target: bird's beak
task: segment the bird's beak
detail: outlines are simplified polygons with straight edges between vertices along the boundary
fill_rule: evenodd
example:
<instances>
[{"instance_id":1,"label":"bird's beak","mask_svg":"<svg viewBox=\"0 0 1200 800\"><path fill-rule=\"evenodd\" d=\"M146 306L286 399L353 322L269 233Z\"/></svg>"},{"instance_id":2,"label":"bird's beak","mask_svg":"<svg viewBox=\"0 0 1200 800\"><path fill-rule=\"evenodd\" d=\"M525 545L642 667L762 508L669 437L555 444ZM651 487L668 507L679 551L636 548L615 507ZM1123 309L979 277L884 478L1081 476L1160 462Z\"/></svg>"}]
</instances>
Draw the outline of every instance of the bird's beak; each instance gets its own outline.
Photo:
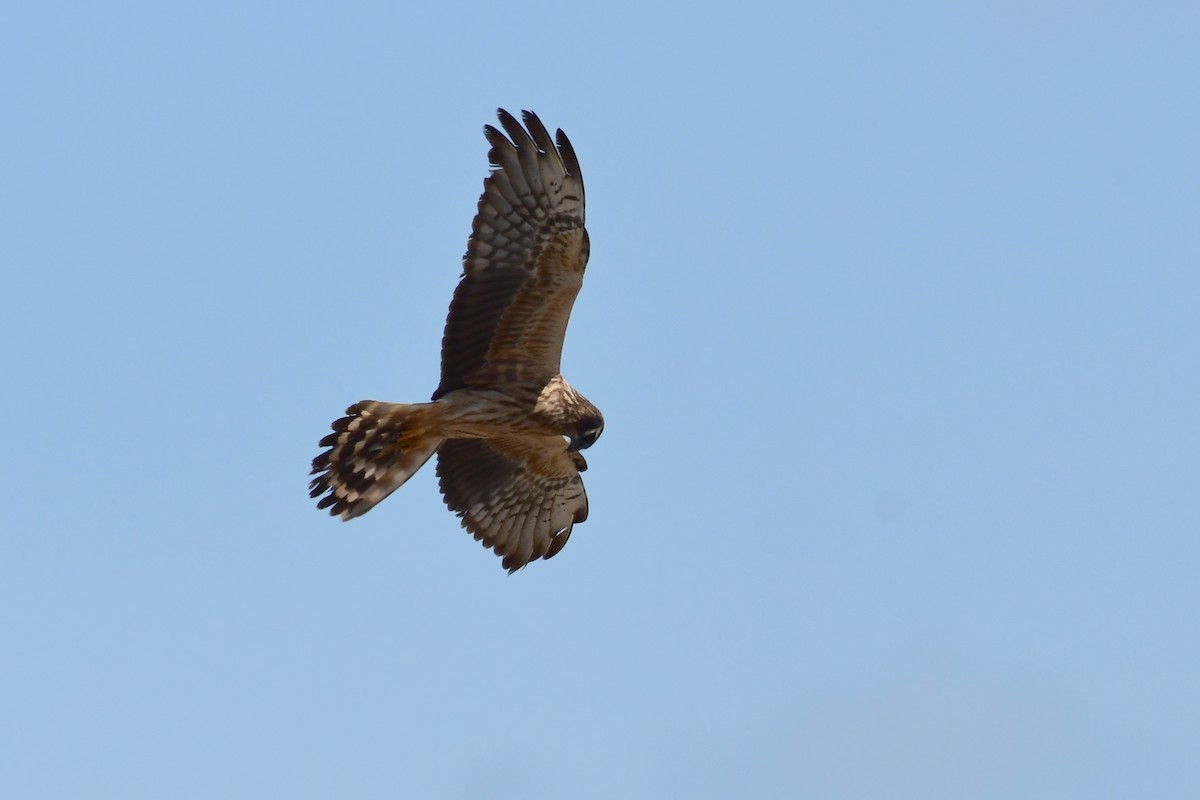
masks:
<instances>
[{"instance_id":1,"label":"bird's beak","mask_svg":"<svg viewBox=\"0 0 1200 800\"><path fill-rule=\"evenodd\" d=\"M582 440L575 437L568 437L568 442L567 453L577 453L581 448Z\"/></svg>"}]
</instances>

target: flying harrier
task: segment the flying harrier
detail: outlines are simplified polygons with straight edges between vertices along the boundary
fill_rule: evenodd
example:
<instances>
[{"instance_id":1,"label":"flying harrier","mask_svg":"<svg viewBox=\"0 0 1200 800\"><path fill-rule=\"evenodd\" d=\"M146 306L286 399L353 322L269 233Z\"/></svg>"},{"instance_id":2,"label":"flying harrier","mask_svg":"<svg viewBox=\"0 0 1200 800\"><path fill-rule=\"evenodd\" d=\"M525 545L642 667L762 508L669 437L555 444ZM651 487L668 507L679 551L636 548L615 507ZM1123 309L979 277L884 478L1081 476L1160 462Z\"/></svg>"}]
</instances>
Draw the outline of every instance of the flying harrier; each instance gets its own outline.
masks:
<instances>
[{"instance_id":1,"label":"flying harrier","mask_svg":"<svg viewBox=\"0 0 1200 800\"><path fill-rule=\"evenodd\" d=\"M364 514L407 481L434 453L443 499L474 537L503 558L503 566L512 573L535 559L553 557L565 545L574 525L587 519L587 496L580 476L587 464L579 451L590 447L603 431L603 418L597 408L568 384L560 373L560 357L570 312L581 285L589 253L589 238L584 226L584 188L576 153L561 129L553 139L535 114L523 111L524 127L502 108L497 113L507 137L491 125L484 127L492 172L486 177L463 263L463 274L451 301L442 345L441 380L429 403L408 405L365 400L351 406L319 444L328 448L313 460L310 493L319 507L344 520Z\"/></svg>"}]
</instances>

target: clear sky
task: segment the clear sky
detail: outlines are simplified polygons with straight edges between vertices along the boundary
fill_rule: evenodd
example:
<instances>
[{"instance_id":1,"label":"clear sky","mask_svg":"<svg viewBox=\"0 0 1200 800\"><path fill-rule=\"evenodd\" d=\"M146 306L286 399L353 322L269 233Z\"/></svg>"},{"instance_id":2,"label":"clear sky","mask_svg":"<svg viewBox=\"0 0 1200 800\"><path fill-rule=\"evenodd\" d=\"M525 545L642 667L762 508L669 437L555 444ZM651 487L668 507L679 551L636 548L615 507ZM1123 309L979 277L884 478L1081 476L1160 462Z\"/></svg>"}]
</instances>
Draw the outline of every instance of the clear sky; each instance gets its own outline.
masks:
<instances>
[{"instance_id":1,"label":"clear sky","mask_svg":"<svg viewBox=\"0 0 1200 800\"><path fill-rule=\"evenodd\" d=\"M0 543L0 793L5 798L777 798L958 800L1189 797L1200 783L1200 315L1200 14L1191 3L974 3L204 3L6 3L0 13L0 246L6 458ZM588 453L591 515L559 556L509 577L442 505L431 467L363 519L341 524L307 498L308 465L331 421L356 400L424 401L436 386L442 326L487 164L482 128L498 106L533 109L572 137L586 177L592 258L566 341L564 373L606 413L606 433Z\"/></svg>"}]
</instances>

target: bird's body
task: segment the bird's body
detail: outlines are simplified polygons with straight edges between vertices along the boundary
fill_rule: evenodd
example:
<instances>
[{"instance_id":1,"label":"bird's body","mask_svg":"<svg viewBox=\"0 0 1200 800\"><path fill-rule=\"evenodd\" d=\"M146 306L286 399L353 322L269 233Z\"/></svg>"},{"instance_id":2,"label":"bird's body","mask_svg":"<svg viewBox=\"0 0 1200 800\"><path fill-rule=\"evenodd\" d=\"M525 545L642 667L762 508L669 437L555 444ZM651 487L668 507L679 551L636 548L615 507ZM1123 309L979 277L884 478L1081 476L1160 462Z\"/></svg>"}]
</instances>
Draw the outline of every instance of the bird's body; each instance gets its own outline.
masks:
<instances>
[{"instance_id":1,"label":"bird's body","mask_svg":"<svg viewBox=\"0 0 1200 800\"><path fill-rule=\"evenodd\" d=\"M346 520L363 514L395 490L436 453L440 487L447 504L472 534L502 557L511 572L538 558L550 558L562 548L574 525L587 518L587 498L579 475L587 466L578 450L591 446L604 427L599 410L564 380L558 368L570 310L581 286L589 252L582 180L574 150L560 129L555 142L535 115L524 112L525 127L501 109L498 116L510 139L491 126L485 127L493 170L486 180L464 262L464 274L453 296L443 341L441 381L430 403L404 404L364 401L351 406L320 444L329 448L314 459L310 489L319 506Z\"/></svg>"}]
</instances>

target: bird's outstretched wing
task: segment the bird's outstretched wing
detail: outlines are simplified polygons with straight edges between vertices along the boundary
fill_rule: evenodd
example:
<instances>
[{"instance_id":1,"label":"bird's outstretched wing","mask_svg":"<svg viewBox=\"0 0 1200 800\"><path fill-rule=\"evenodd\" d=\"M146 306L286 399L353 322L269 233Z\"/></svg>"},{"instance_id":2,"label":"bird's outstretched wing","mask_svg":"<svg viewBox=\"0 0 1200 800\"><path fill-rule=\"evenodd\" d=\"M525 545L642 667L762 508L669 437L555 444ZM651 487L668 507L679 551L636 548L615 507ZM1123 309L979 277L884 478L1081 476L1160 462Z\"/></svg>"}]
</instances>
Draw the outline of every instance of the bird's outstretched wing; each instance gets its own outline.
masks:
<instances>
[{"instance_id":1,"label":"bird's outstretched wing","mask_svg":"<svg viewBox=\"0 0 1200 800\"><path fill-rule=\"evenodd\" d=\"M587 496L579 473L587 468L582 455L567 452L561 437L509 436L493 439L448 440L438 450L437 472L441 491L447 506L461 517L463 527L503 559L503 566L512 573L539 558L551 558L565 546L574 524L586 521L588 511Z\"/></svg>"},{"instance_id":2,"label":"bird's outstretched wing","mask_svg":"<svg viewBox=\"0 0 1200 800\"><path fill-rule=\"evenodd\" d=\"M546 381L558 374L563 340L573 304L581 286L590 248L585 223L584 188L578 161L570 142L560 129L553 140L535 113L523 112L524 127L502 108L497 113L507 137L493 126L485 126L492 172L485 181L464 260L464 273L451 301L443 340L441 382L432 399L462 387Z\"/></svg>"}]
</instances>

